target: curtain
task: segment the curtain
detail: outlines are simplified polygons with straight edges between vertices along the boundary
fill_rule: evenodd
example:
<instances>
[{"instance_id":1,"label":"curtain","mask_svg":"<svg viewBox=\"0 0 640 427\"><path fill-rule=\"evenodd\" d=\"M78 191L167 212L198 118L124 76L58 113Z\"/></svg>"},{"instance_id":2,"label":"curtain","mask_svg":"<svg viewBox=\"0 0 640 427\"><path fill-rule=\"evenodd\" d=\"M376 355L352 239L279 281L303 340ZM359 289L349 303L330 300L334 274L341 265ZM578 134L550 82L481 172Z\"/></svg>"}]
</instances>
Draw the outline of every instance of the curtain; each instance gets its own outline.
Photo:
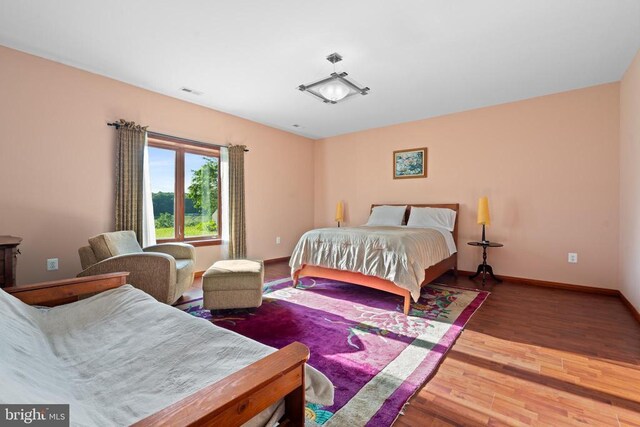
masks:
<instances>
[{"instance_id":1,"label":"curtain","mask_svg":"<svg viewBox=\"0 0 640 427\"><path fill-rule=\"evenodd\" d=\"M245 210L244 166L244 151L247 146L241 145L230 145L228 150L229 160L229 257L233 259L246 258L246 233Z\"/></svg>"},{"instance_id":2,"label":"curtain","mask_svg":"<svg viewBox=\"0 0 640 427\"><path fill-rule=\"evenodd\" d=\"M155 225L150 177L149 160L149 153L146 135L145 133L143 160L143 210L142 245L144 247L156 245Z\"/></svg>"},{"instance_id":3,"label":"curtain","mask_svg":"<svg viewBox=\"0 0 640 427\"><path fill-rule=\"evenodd\" d=\"M135 232L139 243L143 244L143 210L144 188L143 180L144 158L144 150L146 138L146 128L132 122L128 122L121 119L118 123L117 130L117 153L115 209L115 231L130 230Z\"/></svg>"},{"instance_id":4,"label":"curtain","mask_svg":"<svg viewBox=\"0 0 640 427\"><path fill-rule=\"evenodd\" d=\"M221 224L220 223L222 244L221 247L222 254L222 259L229 259L229 241L230 239L229 224L230 217L229 212L229 151L227 147L220 147L220 186Z\"/></svg>"}]
</instances>

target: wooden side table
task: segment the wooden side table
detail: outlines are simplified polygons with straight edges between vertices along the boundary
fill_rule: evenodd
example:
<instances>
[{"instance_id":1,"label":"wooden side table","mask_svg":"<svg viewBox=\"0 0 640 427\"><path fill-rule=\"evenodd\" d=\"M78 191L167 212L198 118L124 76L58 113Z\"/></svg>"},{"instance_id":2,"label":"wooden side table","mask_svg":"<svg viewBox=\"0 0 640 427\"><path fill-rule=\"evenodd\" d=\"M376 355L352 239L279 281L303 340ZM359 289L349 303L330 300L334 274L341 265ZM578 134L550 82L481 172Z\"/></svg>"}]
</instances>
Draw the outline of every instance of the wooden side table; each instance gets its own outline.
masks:
<instances>
[{"instance_id":1,"label":"wooden side table","mask_svg":"<svg viewBox=\"0 0 640 427\"><path fill-rule=\"evenodd\" d=\"M486 263L487 257L487 248L490 247L494 248L503 247L504 245L500 243L495 242L483 241L474 241L472 242L468 242L468 245L472 246L481 247L483 248L483 261L480 265L479 263L476 273L469 278L474 280L478 275L482 274L482 285L484 288L487 272L493 280L499 283L502 281L494 276L492 266Z\"/></svg>"},{"instance_id":2,"label":"wooden side table","mask_svg":"<svg viewBox=\"0 0 640 427\"><path fill-rule=\"evenodd\" d=\"M0 236L0 288L16 286L16 259L19 252L17 247L21 242L23 238L11 236Z\"/></svg>"}]
</instances>

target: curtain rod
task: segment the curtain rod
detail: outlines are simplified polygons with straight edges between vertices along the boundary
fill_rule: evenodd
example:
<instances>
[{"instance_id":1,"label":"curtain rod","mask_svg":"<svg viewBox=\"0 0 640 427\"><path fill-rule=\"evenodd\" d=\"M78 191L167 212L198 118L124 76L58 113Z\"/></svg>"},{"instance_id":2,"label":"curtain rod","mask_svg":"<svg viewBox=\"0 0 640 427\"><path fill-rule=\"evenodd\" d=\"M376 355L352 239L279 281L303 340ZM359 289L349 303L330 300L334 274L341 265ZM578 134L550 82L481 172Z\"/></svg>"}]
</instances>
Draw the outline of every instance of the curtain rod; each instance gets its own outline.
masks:
<instances>
[{"instance_id":1,"label":"curtain rod","mask_svg":"<svg viewBox=\"0 0 640 427\"><path fill-rule=\"evenodd\" d=\"M147 134L153 137L163 137L188 143L193 143L201 145L209 146L222 147L228 147L228 145L225 145L209 143L188 139L166 134L151 131L147 131ZM120 123L114 122L106 124L109 126L115 127L117 130L120 126ZM245 148L244 151L249 153L249 149Z\"/></svg>"}]
</instances>

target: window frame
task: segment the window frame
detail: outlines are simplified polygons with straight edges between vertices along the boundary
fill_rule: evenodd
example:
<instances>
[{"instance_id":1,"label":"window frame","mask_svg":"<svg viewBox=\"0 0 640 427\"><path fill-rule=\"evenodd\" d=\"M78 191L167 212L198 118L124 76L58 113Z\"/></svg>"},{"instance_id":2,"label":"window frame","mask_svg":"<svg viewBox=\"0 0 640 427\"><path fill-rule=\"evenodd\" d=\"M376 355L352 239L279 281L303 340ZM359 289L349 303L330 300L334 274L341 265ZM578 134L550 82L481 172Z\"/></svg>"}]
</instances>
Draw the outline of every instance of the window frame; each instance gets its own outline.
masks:
<instances>
[{"instance_id":1,"label":"window frame","mask_svg":"<svg viewBox=\"0 0 640 427\"><path fill-rule=\"evenodd\" d=\"M187 142L178 138L174 138L166 136L156 136L148 135L147 142L148 146L161 149L167 149L175 152L174 224L174 237L167 239L157 239L157 243L169 243L173 242L188 243L194 246L209 246L222 244L222 216L220 152L218 146L212 146L195 142ZM203 236L185 237L184 233L185 213L184 209L185 189L185 153L208 156L206 157L217 157L219 162L218 177L218 219L217 224L218 228L216 236Z\"/></svg>"}]
</instances>

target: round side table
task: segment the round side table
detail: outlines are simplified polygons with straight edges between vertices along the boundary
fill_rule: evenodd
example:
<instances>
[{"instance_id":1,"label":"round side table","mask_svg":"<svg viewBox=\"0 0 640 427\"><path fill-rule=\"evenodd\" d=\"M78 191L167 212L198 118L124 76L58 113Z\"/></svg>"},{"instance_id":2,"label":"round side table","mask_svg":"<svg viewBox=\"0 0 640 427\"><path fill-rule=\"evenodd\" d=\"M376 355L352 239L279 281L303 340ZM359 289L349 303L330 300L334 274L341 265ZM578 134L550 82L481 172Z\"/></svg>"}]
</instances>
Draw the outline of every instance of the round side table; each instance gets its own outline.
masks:
<instances>
[{"instance_id":1,"label":"round side table","mask_svg":"<svg viewBox=\"0 0 640 427\"><path fill-rule=\"evenodd\" d=\"M492 266L486 263L487 257L487 248L497 248L505 246L501 243L486 241L474 241L472 242L468 242L468 245L483 248L483 261L480 265L479 263L476 273L469 278L474 280L478 275L482 274L482 286L484 287L486 279L486 275L489 274L493 280L499 283L502 281L494 276Z\"/></svg>"}]
</instances>

